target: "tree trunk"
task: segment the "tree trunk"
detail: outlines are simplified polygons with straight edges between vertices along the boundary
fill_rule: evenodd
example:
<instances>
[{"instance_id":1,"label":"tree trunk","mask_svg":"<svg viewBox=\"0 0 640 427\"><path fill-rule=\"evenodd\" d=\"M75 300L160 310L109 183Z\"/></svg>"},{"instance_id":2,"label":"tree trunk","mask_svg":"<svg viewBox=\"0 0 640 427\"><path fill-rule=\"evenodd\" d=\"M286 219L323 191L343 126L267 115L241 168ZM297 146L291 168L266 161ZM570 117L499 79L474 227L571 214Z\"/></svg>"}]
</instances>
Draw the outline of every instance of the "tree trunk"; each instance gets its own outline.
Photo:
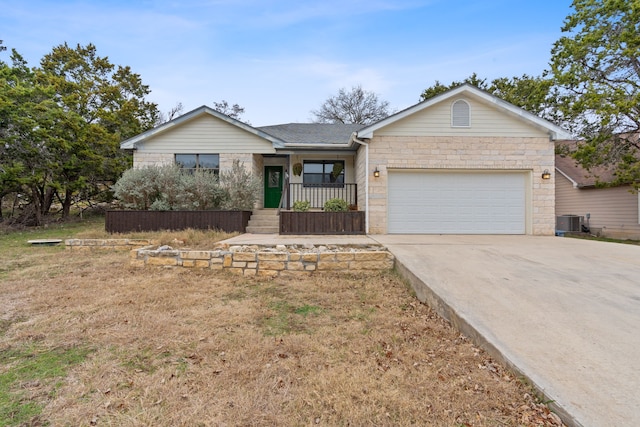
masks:
<instances>
[{"instance_id":1,"label":"tree trunk","mask_svg":"<svg viewBox=\"0 0 640 427\"><path fill-rule=\"evenodd\" d=\"M43 194L40 209L41 207L41 216L45 216L49 213L54 200L55 193L54 189L49 187L42 191Z\"/></svg>"},{"instance_id":2,"label":"tree trunk","mask_svg":"<svg viewBox=\"0 0 640 427\"><path fill-rule=\"evenodd\" d=\"M41 200L42 195L36 185L32 189L32 204L34 219L34 226L40 226L42 223L42 198Z\"/></svg>"},{"instance_id":3,"label":"tree trunk","mask_svg":"<svg viewBox=\"0 0 640 427\"><path fill-rule=\"evenodd\" d=\"M70 189L66 189L65 192L65 196L63 201L62 202L62 219L65 220L69 217L70 213L70 209L72 200L72 192Z\"/></svg>"}]
</instances>

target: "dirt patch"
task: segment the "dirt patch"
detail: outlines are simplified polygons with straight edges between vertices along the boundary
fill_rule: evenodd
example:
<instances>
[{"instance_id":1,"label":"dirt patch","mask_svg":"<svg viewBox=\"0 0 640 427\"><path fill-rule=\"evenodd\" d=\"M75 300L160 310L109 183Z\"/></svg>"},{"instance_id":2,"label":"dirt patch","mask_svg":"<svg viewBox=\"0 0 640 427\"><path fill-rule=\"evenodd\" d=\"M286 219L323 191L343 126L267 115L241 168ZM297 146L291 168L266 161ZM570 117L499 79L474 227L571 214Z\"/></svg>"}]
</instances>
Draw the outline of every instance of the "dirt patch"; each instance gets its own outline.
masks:
<instances>
[{"instance_id":1,"label":"dirt patch","mask_svg":"<svg viewBox=\"0 0 640 427\"><path fill-rule=\"evenodd\" d=\"M494 426L499 425L560 425L557 417L530 395L532 390L460 335L428 307L418 302L405 284L393 273L363 276L326 273L303 279L248 279L208 270L138 269L127 267L127 253L87 253L80 256L71 252L49 250L38 254L38 264L22 257L21 269L9 269L1 284L0 312L14 314L5 320L0 337L0 351L35 343L42 347L77 346L93 349L86 361L74 367L49 398L39 420L57 425L420 425Z\"/></svg>"}]
</instances>

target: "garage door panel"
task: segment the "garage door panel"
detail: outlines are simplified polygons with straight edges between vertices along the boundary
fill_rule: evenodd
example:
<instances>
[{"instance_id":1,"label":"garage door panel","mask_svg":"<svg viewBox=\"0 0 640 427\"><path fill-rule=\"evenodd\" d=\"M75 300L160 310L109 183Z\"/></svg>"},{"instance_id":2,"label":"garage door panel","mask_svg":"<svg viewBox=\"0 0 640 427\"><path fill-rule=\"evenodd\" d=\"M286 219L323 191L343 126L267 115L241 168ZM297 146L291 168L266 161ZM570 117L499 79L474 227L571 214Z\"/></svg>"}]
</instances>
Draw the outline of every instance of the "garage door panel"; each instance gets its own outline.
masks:
<instances>
[{"instance_id":1,"label":"garage door panel","mask_svg":"<svg viewBox=\"0 0 640 427\"><path fill-rule=\"evenodd\" d=\"M497 172L486 173L480 172L400 172L390 171L388 186L388 233L462 234L525 234L525 187L526 177L525 173Z\"/></svg>"}]
</instances>

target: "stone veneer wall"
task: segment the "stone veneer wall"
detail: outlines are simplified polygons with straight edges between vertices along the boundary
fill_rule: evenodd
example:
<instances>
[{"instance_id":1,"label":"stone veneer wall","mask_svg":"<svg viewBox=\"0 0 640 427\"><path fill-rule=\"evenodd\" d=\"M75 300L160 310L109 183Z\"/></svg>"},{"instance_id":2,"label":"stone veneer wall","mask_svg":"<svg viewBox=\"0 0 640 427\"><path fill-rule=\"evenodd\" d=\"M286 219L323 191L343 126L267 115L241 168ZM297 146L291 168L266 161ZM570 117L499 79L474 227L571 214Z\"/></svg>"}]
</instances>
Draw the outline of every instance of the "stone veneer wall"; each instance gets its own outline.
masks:
<instances>
[{"instance_id":1,"label":"stone veneer wall","mask_svg":"<svg viewBox=\"0 0 640 427\"><path fill-rule=\"evenodd\" d=\"M142 167L147 167L157 165L168 165L173 164L175 158L173 153L151 153L141 152L138 150L134 150L134 156L133 166L137 168Z\"/></svg>"},{"instance_id":2,"label":"stone veneer wall","mask_svg":"<svg viewBox=\"0 0 640 427\"><path fill-rule=\"evenodd\" d=\"M454 170L531 171L531 180L529 189L531 206L527 206L528 212L527 234L540 235L553 235L555 231L555 185L554 168L555 156L553 143L547 137L487 137L465 136L374 136L370 143L369 161L371 170L377 166L380 172L380 178L374 178L370 175L369 204L370 234L387 234L387 185L388 169L439 170ZM546 168L552 173L552 179L542 180L541 175ZM359 149L358 156L364 158L364 149Z\"/></svg>"},{"instance_id":3,"label":"stone veneer wall","mask_svg":"<svg viewBox=\"0 0 640 427\"><path fill-rule=\"evenodd\" d=\"M175 249L167 246L156 248L149 247L131 251L130 265L138 267L157 266L211 269L223 270L249 277L254 276L301 276L310 275L316 271L349 272L374 272L393 269L395 258L384 247L367 245L337 246L332 245L316 247L312 245L297 246L293 245L262 246L254 245L229 247L225 245L210 250L200 250L196 251Z\"/></svg>"}]
</instances>

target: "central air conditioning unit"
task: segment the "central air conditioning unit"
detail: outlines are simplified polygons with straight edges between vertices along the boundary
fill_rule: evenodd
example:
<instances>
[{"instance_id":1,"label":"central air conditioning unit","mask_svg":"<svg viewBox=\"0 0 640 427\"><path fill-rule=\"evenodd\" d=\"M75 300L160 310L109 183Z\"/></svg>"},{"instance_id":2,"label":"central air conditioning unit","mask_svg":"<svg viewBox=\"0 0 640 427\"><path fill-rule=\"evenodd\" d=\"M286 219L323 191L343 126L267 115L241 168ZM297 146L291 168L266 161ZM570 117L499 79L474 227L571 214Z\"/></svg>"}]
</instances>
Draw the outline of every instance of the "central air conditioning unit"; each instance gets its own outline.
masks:
<instances>
[{"instance_id":1,"label":"central air conditioning unit","mask_svg":"<svg viewBox=\"0 0 640 427\"><path fill-rule=\"evenodd\" d=\"M562 215L556 217L556 230L560 231L569 232L580 232L582 226L583 220L583 216L573 215Z\"/></svg>"}]
</instances>

